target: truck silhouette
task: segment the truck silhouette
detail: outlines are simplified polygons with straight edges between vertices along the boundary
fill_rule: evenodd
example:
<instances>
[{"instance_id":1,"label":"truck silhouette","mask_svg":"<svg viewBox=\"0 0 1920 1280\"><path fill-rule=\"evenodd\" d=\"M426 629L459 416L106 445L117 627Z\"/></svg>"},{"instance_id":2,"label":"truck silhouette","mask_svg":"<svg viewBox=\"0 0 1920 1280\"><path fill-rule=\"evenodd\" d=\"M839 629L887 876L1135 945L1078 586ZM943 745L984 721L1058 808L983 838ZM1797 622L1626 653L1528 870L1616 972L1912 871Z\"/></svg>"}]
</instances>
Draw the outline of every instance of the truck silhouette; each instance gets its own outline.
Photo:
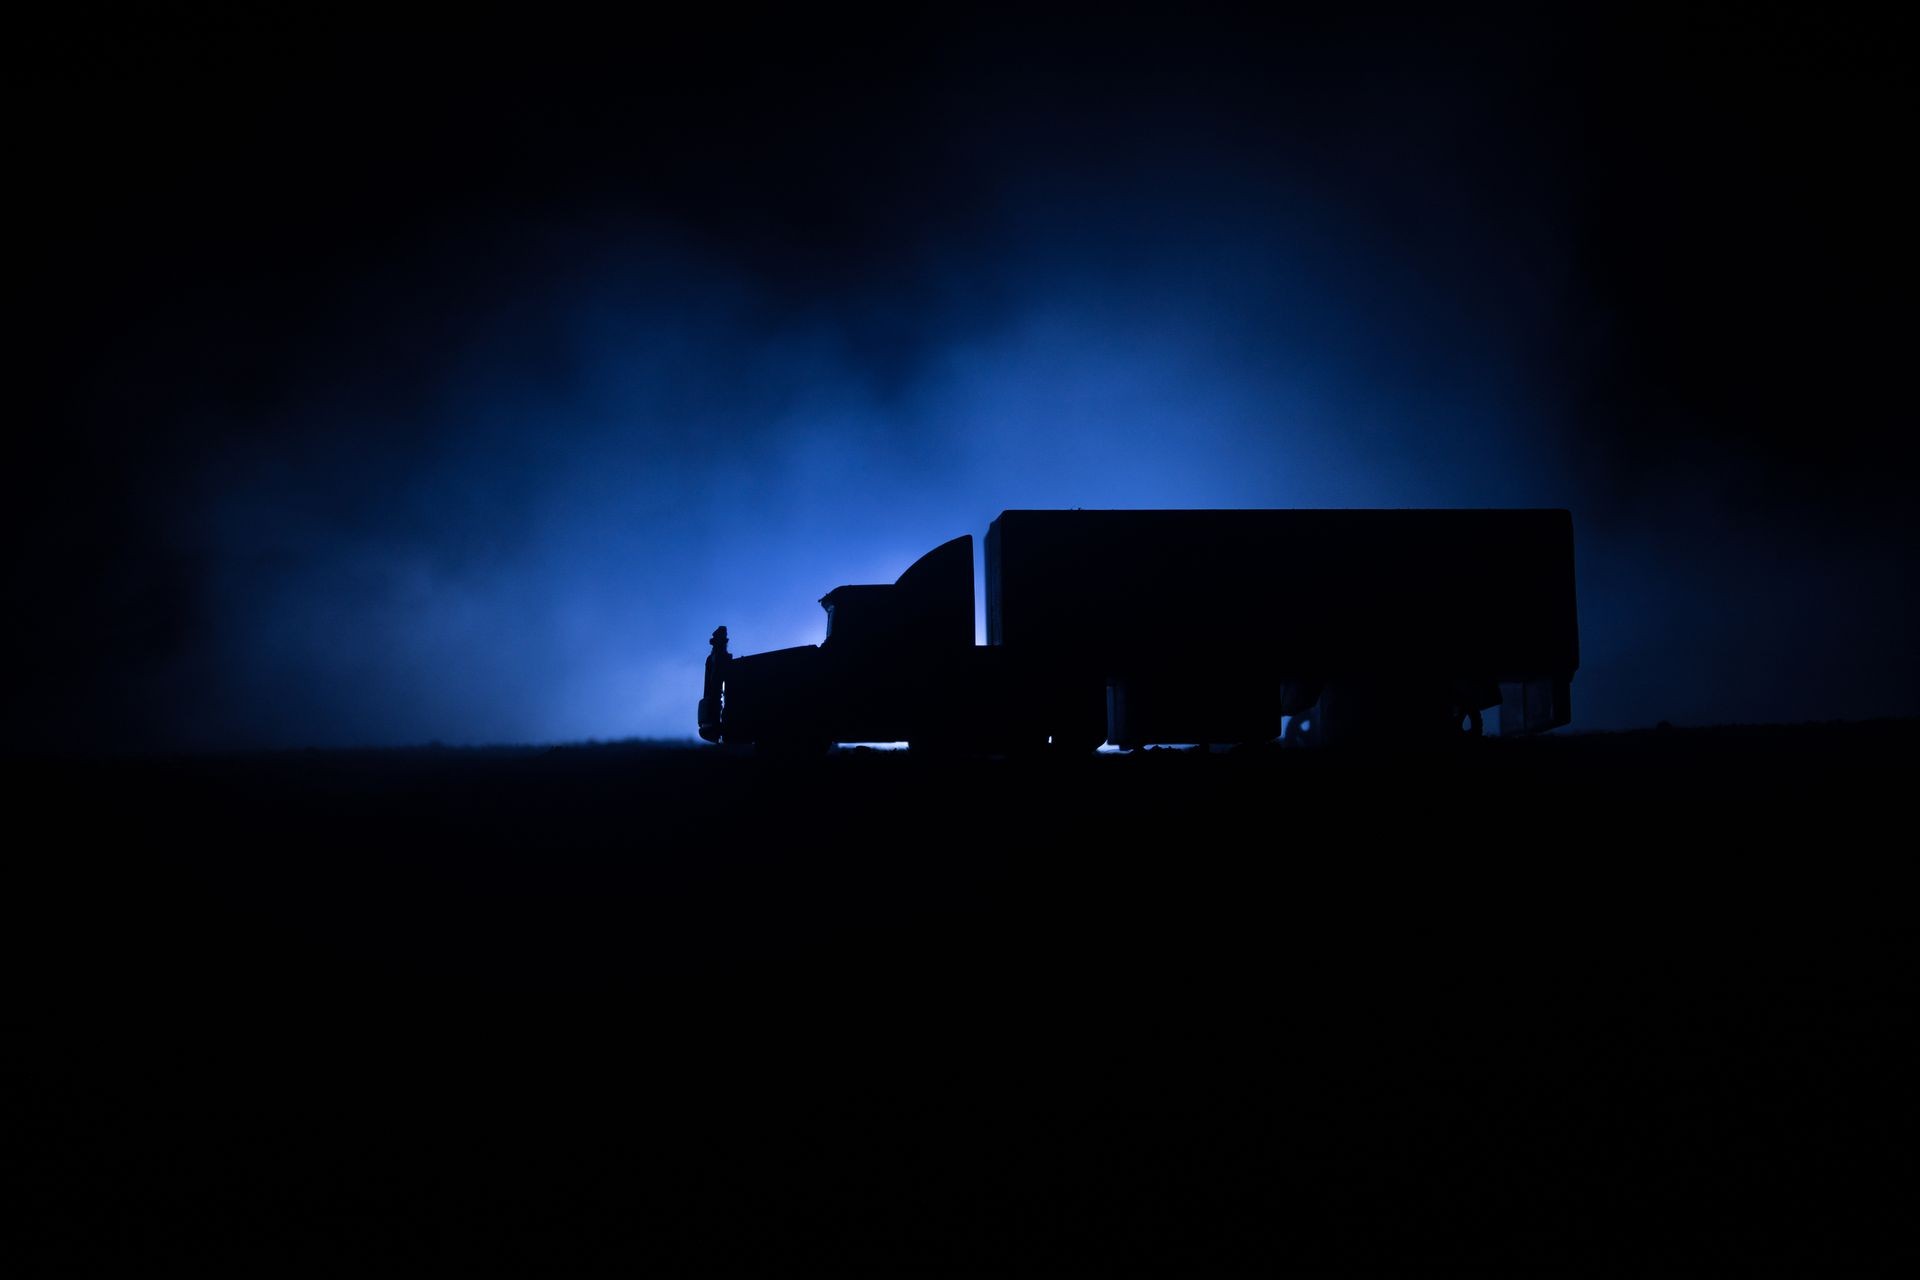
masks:
<instances>
[{"instance_id":1,"label":"truck silhouette","mask_svg":"<svg viewBox=\"0 0 1920 1280\"><path fill-rule=\"evenodd\" d=\"M1006 510L990 524L985 543L986 645L974 645L973 538L965 534L929 551L889 585L842 585L821 598L828 630L821 644L729 657L724 627L716 632L698 730L705 740L811 752L833 743L905 741L918 750L1089 752L1108 741L1127 749L1154 743L1263 744L1280 736L1310 743L1435 741L1483 732L1485 712L1497 707L1500 734L1531 733L1569 723L1569 684L1579 663L1570 512L1556 510Z\"/></svg>"}]
</instances>

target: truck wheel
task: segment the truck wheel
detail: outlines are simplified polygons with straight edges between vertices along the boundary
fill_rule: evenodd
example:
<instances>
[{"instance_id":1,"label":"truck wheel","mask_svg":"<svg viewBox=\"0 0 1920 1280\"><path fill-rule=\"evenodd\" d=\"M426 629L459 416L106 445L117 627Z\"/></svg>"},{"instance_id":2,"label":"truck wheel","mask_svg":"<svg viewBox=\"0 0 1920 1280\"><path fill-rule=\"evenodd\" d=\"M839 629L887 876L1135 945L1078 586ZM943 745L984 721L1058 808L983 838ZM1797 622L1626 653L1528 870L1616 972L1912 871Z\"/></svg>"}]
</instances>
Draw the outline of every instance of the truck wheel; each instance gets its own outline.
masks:
<instances>
[{"instance_id":1,"label":"truck wheel","mask_svg":"<svg viewBox=\"0 0 1920 1280\"><path fill-rule=\"evenodd\" d=\"M762 758L786 760L802 760L823 758L834 744L827 740L805 737L782 737L756 740L755 755Z\"/></svg>"},{"instance_id":2,"label":"truck wheel","mask_svg":"<svg viewBox=\"0 0 1920 1280\"><path fill-rule=\"evenodd\" d=\"M1061 756L1082 756L1095 752L1105 741L1104 730L1097 732L1084 729L1077 734L1072 732L1054 734L1050 739L1048 749L1050 754Z\"/></svg>"},{"instance_id":3,"label":"truck wheel","mask_svg":"<svg viewBox=\"0 0 1920 1280\"><path fill-rule=\"evenodd\" d=\"M1106 742L1108 727L1107 691L1104 684L1075 692L1055 703L1048 718L1051 722L1049 749L1050 754L1065 756L1080 756L1090 754Z\"/></svg>"}]
</instances>

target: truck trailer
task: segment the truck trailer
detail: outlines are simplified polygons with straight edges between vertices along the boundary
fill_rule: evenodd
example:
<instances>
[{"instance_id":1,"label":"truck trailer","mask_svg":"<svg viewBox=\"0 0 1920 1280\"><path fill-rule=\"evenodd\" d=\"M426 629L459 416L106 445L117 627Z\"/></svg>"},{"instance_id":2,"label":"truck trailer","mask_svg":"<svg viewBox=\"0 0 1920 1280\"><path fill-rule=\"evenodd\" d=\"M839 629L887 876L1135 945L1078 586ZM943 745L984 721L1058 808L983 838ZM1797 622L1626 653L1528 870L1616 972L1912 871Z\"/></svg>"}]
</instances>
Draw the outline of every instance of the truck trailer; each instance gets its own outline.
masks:
<instances>
[{"instance_id":1,"label":"truck trailer","mask_svg":"<svg viewBox=\"0 0 1920 1280\"><path fill-rule=\"evenodd\" d=\"M1579 664L1571 514L1564 510L1006 510L990 523L985 542L986 645L975 645L973 537L964 534L926 553L891 584L839 586L819 599L828 620L823 642L737 657L727 653L725 627L717 631L697 723L705 740L807 752L846 742L907 742L912 748L972 752L1089 752L1103 745L1271 743L1308 744L1437 742L1481 734L1494 707L1500 735L1538 732L1570 723L1569 685Z\"/></svg>"}]
</instances>

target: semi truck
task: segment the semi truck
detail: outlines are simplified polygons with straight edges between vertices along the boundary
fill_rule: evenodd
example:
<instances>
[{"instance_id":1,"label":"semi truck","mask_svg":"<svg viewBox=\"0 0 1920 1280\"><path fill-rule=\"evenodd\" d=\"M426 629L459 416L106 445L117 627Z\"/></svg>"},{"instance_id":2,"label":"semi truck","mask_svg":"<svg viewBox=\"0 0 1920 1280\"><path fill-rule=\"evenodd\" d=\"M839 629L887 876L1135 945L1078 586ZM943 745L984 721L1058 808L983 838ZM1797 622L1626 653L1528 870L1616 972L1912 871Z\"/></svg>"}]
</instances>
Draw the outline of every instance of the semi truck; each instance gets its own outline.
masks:
<instances>
[{"instance_id":1,"label":"semi truck","mask_svg":"<svg viewBox=\"0 0 1920 1280\"><path fill-rule=\"evenodd\" d=\"M821 598L827 631L821 643L732 656L723 627L716 633L697 725L704 740L807 753L845 742L898 742L933 751L1081 753L1112 745L1274 743L1318 745L1438 742L1486 733L1491 711L1499 735L1534 733L1568 724L1578 645L1571 513L1560 509L1396 510L1073 510L1004 510L988 527L984 546L986 644L975 644L974 538L964 534L929 551L889 584L839 586Z\"/></svg>"}]
</instances>

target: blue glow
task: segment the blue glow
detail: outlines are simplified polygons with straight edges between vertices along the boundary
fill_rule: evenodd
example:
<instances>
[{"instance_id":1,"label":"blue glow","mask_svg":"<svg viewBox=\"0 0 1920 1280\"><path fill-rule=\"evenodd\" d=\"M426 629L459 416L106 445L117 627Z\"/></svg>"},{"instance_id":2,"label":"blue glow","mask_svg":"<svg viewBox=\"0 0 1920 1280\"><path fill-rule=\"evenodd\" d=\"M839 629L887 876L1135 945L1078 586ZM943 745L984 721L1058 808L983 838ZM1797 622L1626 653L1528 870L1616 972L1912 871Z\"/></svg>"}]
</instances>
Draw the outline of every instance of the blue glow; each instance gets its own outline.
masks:
<instances>
[{"instance_id":1,"label":"blue glow","mask_svg":"<svg viewBox=\"0 0 1920 1280\"><path fill-rule=\"evenodd\" d=\"M60 750L688 737L707 634L724 621L741 653L819 639L818 596L840 583L888 581L922 552L1013 507L1563 506L1575 512L1582 649L1574 728L1919 715L1904 295L1885 268L1907 249L1884 85L1844 58L1780 93L1808 31L1745 24L1737 58L1703 54L1696 34L1602 13L1395 18L1212 10L1137 16L1109 6L1096 13L838 24L810 11L788 26L695 18L650 26L646 51L566 30L275 42L219 25L163 38L132 26L49 43L34 71L64 106L29 149L21 424L9 439L14 739Z\"/></svg>"},{"instance_id":2,"label":"blue glow","mask_svg":"<svg viewBox=\"0 0 1920 1280\"><path fill-rule=\"evenodd\" d=\"M274 431L236 431L190 460L165 531L169 553L193 567L192 645L156 679L153 717L169 746L473 743L690 736L708 631L727 624L738 654L819 641L825 629L817 598L840 583L888 582L924 551L1013 507L1569 506L1576 514L1584 666L1574 686L1576 728L1875 713L1882 690L1835 686L1835 670L1746 644L1753 633L1805 637L1812 618L1841 636L1892 587L1898 564L1850 558L1844 566L1769 552L1766 528L1745 528L1741 564L1768 566L1751 584L1728 584L1727 516L1697 497L1591 516L1583 455L1557 433L1575 395L1540 357L1540 329L1554 321L1555 243L1463 221L1446 229L1443 254L1347 207L1280 184L1135 197L1057 189L1032 175L1008 177L1003 214L968 241L930 241L898 281L800 298L741 263L660 228L509 242L489 268L478 307L437 323L436 355L393 376L314 369L274 406Z\"/></svg>"}]
</instances>

